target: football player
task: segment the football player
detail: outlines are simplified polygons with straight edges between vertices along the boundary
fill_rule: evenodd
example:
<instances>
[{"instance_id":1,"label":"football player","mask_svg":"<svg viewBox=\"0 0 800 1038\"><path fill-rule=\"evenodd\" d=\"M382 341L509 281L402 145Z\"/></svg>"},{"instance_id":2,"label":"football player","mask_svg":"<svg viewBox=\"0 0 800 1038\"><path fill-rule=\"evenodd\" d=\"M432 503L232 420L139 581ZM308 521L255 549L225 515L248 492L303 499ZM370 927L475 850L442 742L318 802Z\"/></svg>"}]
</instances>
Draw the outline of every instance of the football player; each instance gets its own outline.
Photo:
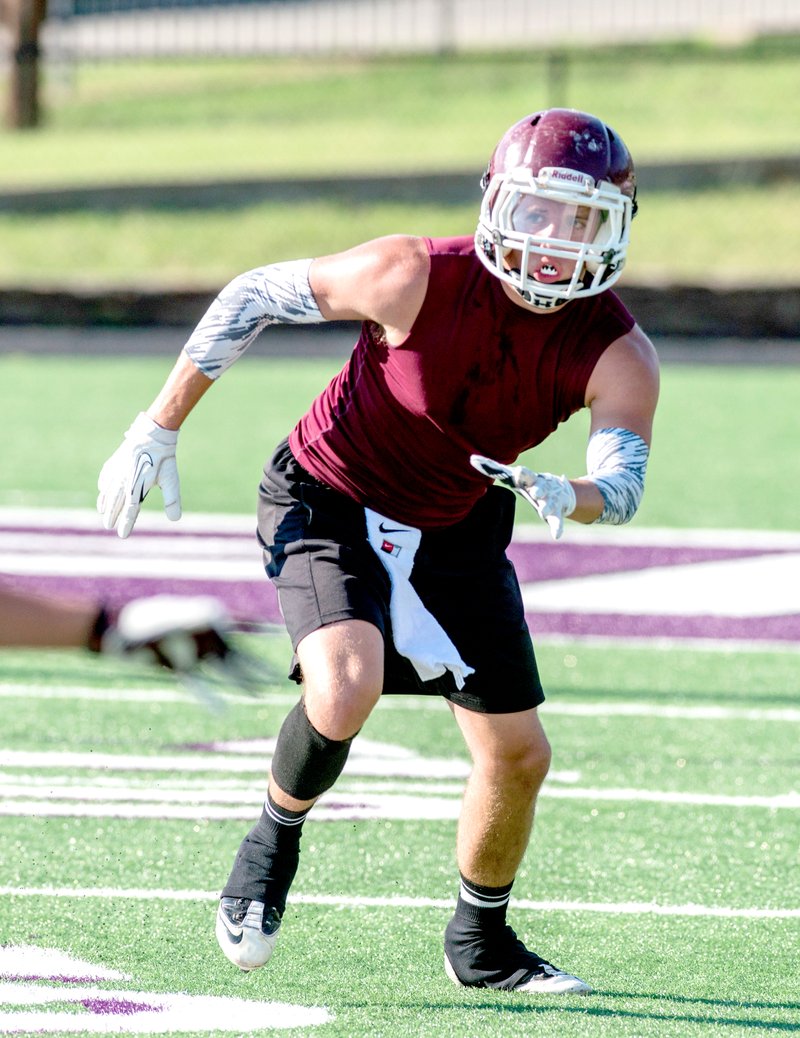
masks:
<instances>
[{"instance_id":1,"label":"football player","mask_svg":"<svg viewBox=\"0 0 800 1038\"><path fill-rule=\"evenodd\" d=\"M382 693L431 693L446 699L472 758L457 834L458 896L444 939L444 968L454 984L540 994L586 994L590 985L525 946L505 919L512 886L531 834L536 798L550 762L550 748L537 710L544 697L517 579L505 552L512 534L515 498L494 477L526 496L558 538L567 518L580 523L627 523L641 502L658 390L658 366L653 346L612 289L624 268L637 201L633 161L620 135L595 115L553 108L528 115L502 135L485 173L477 233L446 239L393 235L364 243L337 255L275 263L244 273L225 287L195 329L157 399L134 422L100 474L98 505L105 527L128 537L147 491L159 484L169 517L181 515L175 454L179 428L206 391L269 324L359 320L362 329L352 355L268 460L260 487L258 536L295 650L290 673L303 690L279 732L262 816L241 844L218 907L217 937L225 955L244 971L264 966L273 952L297 865L303 823L318 797L333 785L345 765L350 746ZM539 444L574 413L586 407L591 415L585 473L574 479L512 465L520 453Z\"/></svg>"}]
</instances>

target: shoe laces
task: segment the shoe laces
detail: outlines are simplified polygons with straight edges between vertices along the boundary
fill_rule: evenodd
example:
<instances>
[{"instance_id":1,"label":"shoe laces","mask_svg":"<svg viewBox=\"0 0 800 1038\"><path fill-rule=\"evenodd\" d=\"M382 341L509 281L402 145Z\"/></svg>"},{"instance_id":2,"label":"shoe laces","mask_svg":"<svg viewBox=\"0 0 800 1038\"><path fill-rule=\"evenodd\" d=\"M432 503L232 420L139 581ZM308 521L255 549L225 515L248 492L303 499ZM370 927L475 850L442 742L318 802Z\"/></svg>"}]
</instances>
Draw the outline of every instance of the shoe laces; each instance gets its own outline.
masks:
<instances>
[{"instance_id":1,"label":"shoe laces","mask_svg":"<svg viewBox=\"0 0 800 1038\"><path fill-rule=\"evenodd\" d=\"M226 899L227 903L224 907L225 913L233 924L237 925L241 925L246 915L252 899L244 898L237 898L235 899Z\"/></svg>"}]
</instances>

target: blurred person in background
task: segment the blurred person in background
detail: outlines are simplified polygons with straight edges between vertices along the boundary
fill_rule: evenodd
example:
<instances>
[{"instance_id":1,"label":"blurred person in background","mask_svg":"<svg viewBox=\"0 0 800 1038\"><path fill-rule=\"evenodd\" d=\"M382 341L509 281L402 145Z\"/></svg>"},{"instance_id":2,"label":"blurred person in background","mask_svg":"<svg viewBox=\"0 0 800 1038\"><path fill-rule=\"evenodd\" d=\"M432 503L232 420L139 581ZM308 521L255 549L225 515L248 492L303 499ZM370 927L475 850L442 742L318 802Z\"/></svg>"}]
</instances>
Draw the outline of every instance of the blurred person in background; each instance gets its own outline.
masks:
<instances>
[{"instance_id":1,"label":"blurred person in background","mask_svg":"<svg viewBox=\"0 0 800 1038\"><path fill-rule=\"evenodd\" d=\"M257 536L295 649L290 673L303 692L280 728L262 816L242 843L218 906L216 932L224 954L244 971L264 966L274 950L298 863L302 824L319 796L335 784L351 745L382 693L431 693L446 699L473 759L456 835L460 890L445 936L445 971L455 984L545 994L586 994L591 986L528 949L505 919L511 890L531 834L535 804L552 755L537 709L544 697L516 575L507 557L517 499L492 479L524 495L558 538L566 520L620 524L631 520L641 499L658 390L658 365L651 343L612 290L625 262L636 198L634 163L620 135L592 114L553 108L524 117L501 137L486 171L477 233L445 240L393 234L336 255L277 263L241 274L222 291L194 331L155 402L137 417L100 474L98 506L105 527L129 536L148 490L159 484L170 519L182 513L175 456L179 428L210 386L269 324L360 320L361 333L351 357L275 451L261 482ZM584 407L591 415L585 474L576 478L532 471L513 462Z\"/></svg>"},{"instance_id":2,"label":"blurred person in background","mask_svg":"<svg viewBox=\"0 0 800 1038\"><path fill-rule=\"evenodd\" d=\"M220 662L236 655L229 638L230 619L223 605L211 597L160 595L134 599L116 612L91 599L35 594L0 584L0 648L16 648L85 649L95 653L132 656L159 664L180 673L192 673L204 662Z\"/></svg>"}]
</instances>

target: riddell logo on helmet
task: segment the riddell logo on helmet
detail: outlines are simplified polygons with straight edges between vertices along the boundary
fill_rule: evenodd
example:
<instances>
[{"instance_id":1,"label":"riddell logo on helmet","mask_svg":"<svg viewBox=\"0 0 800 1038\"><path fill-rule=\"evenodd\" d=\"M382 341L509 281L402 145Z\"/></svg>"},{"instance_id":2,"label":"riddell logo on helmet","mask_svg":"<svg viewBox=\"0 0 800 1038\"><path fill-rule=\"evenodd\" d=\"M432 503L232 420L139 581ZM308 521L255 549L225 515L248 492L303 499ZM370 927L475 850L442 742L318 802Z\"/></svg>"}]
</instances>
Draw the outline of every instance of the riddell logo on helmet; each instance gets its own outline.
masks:
<instances>
[{"instance_id":1,"label":"riddell logo on helmet","mask_svg":"<svg viewBox=\"0 0 800 1038\"><path fill-rule=\"evenodd\" d=\"M579 186L583 188L594 186L594 181L588 174L566 168L556 167L551 167L540 171L540 176L545 175L549 181Z\"/></svg>"}]
</instances>

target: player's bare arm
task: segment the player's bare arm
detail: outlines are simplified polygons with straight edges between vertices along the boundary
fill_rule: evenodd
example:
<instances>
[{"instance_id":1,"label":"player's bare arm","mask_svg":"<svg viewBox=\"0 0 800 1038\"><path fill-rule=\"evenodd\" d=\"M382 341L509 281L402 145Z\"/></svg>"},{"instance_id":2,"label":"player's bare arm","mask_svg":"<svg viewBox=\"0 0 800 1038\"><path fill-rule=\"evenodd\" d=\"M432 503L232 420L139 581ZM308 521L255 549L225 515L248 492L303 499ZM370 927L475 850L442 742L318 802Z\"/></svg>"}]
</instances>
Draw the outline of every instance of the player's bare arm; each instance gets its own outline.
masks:
<instances>
[{"instance_id":1,"label":"player's bare arm","mask_svg":"<svg viewBox=\"0 0 800 1038\"><path fill-rule=\"evenodd\" d=\"M191 335L161 391L146 412L140 413L126 434L124 442L104 466L98 482L98 507L106 529L114 528L123 539L131 533L145 496L155 484L162 488L166 514L173 521L181 517L180 488L175 458L178 430L214 381L243 354L263 329L273 324L312 323L338 319L371 320L384 327L387 342L395 346L405 339L421 307L428 281L429 260L423 239L398 235L380 239L316 261L298 260L272 264L240 274L221 291Z\"/></svg>"},{"instance_id":2,"label":"player's bare arm","mask_svg":"<svg viewBox=\"0 0 800 1038\"><path fill-rule=\"evenodd\" d=\"M430 268L430 259L423 240L414 236L394 235L373 240L341 253L313 260L309 273L310 285L324 318L328 320L369 320L383 326L389 345L398 345L405 340L421 308L427 288Z\"/></svg>"},{"instance_id":3,"label":"player's bare arm","mask_svg":"<svg viewBox=\"0 0 800 1038\"><path fill-rule=\"evenodd\" d=\"M309 285L324 320L372 320L384 327L388 343L396 346L407 336L424 299L430 263L428 253L421 238L396 235L373 240L341 253L312 260L308 275ZM201 369L189 351L183 351L163 388L146 413L164 429L177 430L215 380Z\"/></svg>"},{"instance_id":4,"label":"player's bare arm","mask_svg":"<svg viewBox=\"0 0 800 1038\"><path fill-rule=\"evenodd\" d=\"M599 359L587 385L586 404L591 410L591 433L606 426L620 426L631 430L639 435L649 444L652 436L653 419L659 394L659 366L655 349L649 339L636 324L629 332L610 345Z\"/></svg>"},{"instance_id":5,"label":"player's bare arm","mask_svg":"<svg viewBox=\"0 0 800 1038\"><path fill-rule=\"evenodd\" d=\"M616 449L619 456L617 463L622 466L624 450L635 450L639 439L649 448L652 437L653 419L659 392L659 373L657 355L651 342L637 325L632 330L611 344L598 361L587 385L586 403L590 410L590 448L586 458L591 458L593 446L600 446L608 452ZM597 521L606 508L607 502L599 488L601 484L598 479L584 478L571 481L576 493L577 505L570 517L577 522L590 523Z\"/></svg>"},{"instance_id":6,"label":"player's bare arm","mask_svg":"<svg viewBox=\"0 0 800 1038\"><path fill-rule=\"evenodd\" d=\"M146 412L158 425L167 430L178 430L198 402L214 382L199 369L186 353L182 352L163 387Z\"/></svg>"},{"instance_id":7,"label":"player's bare arm","mask_svg":"<svg viewBox=\"0 0 800 1038\"><path fill-rule=\"evenodd\" d=\"M554 539L562 535L565 517L586 524L597 522L621 524L629 521L635 513L642 495L659 384L657 357L653 346L637 325L611 344L601 356L587 385L585 401L591 412L590 432L587 450L587 475L572 479L547 473L537 473L523 466L504 466L489 458L474 454L470 460L475 468L525 497L548 524Z\"/></svg>"}]
</instances>

